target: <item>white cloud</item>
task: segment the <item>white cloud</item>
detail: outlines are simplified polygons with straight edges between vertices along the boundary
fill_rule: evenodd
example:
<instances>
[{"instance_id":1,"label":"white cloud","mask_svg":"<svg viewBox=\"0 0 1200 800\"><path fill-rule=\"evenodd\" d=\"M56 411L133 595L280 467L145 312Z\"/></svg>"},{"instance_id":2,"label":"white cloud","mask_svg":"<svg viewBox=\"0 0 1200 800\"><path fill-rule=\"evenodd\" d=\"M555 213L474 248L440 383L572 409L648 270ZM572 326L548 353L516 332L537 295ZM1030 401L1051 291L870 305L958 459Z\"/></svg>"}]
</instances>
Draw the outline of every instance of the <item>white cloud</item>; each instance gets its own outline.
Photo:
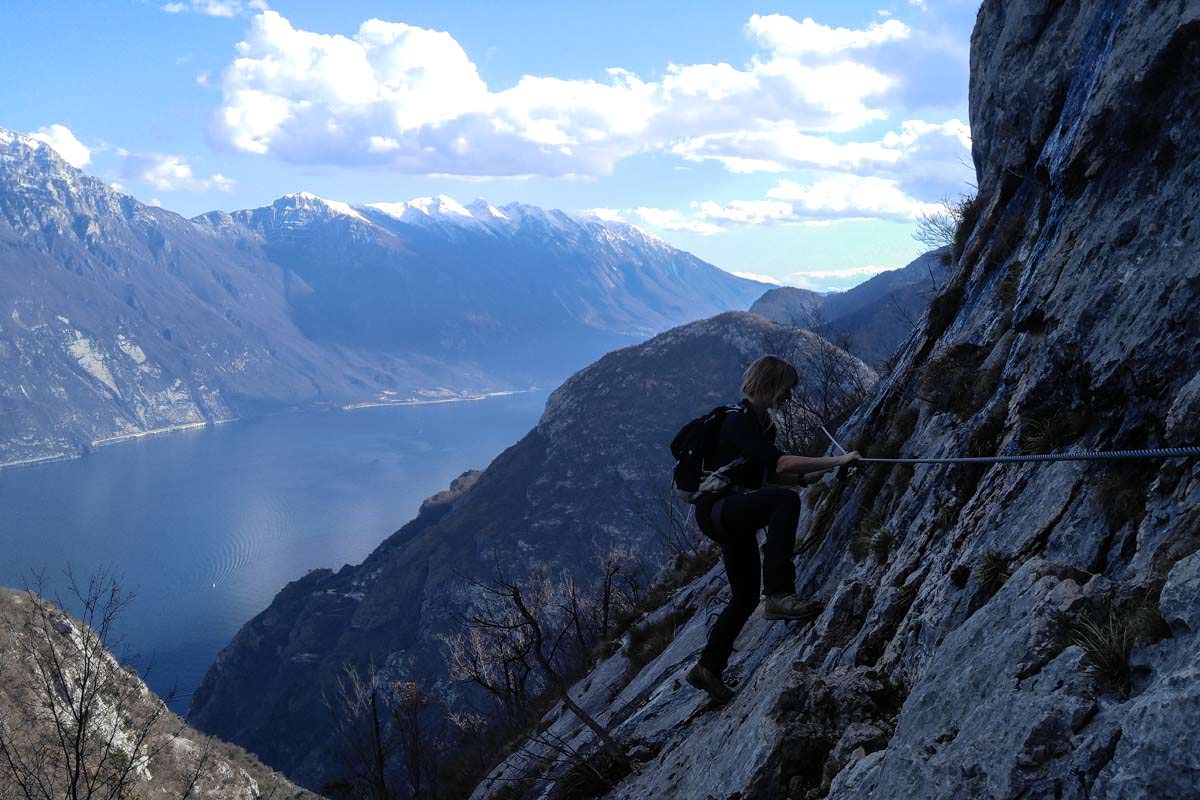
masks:
<instances>
[{"instance_id":1,"label":"white cloud","mask_svg":"<svg viewBox=\"0 0 1200 800\"><path fill-rule=\"evenodd\" d=\"M733 271L733 275L755 281L777 285L783 285L783 281L773 276L751 272L741 271Z\"/></svg>"},{"instance_id":2,"label":"white cloud","mask_svg":"<svg viewBox=\"0 0 1200 800\"><path fill-rule=\"evenodd\" d=\"M190 12L215 17L236 17L255 11L265 11L269 5L263 0L189 0L185 2L177 0L162 5L160 9L167 13L176 14Z\"/></svg>"},{"instance_id":3,"label":"white cloud","mask_svg":"<svg viewBox=\"0 0 1200 800\"><path fill-rule=\"evenodd\" d=\"M69 128L60 124L51 124L29 133L29 137L47 144L57 152L63 159L76 168L81 168L91 160L91 149L80 142Z\"/></svg>"},{"instance_id":4,"label":"white cloud","mask_svg":"<svg viewBox=\"0 0 1200 800\"><path fill-rule=\"evenodd\" d=\"M209 83L210 77L208 73L204 71L196 73L195 79L195 83L199 86L207 86Z\"/></svg>"},{"instance_id":5,"label":"white cloud","mask_svg":"<svg viewBox=\"0 0 1200 800\"><path fill-rule=\"evenodd\" d=\"M935 212L941 207L938 203L921 201L906 194L895 180L876 177L862 177L854 175L834 175L807 185L791 180L782 180L767 192L768 197L791 205L793 219L833 218L838 219L867 218L902 220L914 220L923 214Z\"/></svg>"},{"instance_id":6,"label":"white cloud","mask_svg":"<svg viewBox=\"0 0 1200 800\"><path fill-rule=\"evenodd\" d=\"M792 123L785 121L758 129L686 138L672 143L669 151L689 161L717 161L734 173L785 172L801 169L841 170L864 176L879 176L897 180L908 191L920 197L931 198L957 194L975 177L970 155L970 133L966 123L953 119L942 124L910 119L878 140L859 142L834 142L826 138L805 133Z\"/></svg>"},{"instance_id":7,"label":"white cloud","mask_svg":"<svg viewBox=\"0 0 1200 800\"><path fill-rule=\"evenodd\" d=\"M587 215L593 216L603 221L608 222L623 221L624 216L620 209L602 208L594 208L585 210L583 213Z\"/></svg>"},{"instance_id":8,"label":"white cloud","mask_svg":"<svg viewBox=\"0 0 1200 800\"><path fill-rule=\"evenodd\" d=\"M774 14L763 16L754 14L746 25L747 34L764 46L777 52L791 55L808 54L833 55L848 50L868 48L892 41L907 39L912 31L903 23L894 19L873 23L866 29L830 28L809 18L799 21L784 15Z\"/></svg>"},{"instance_id":9,"label":"white cloud","mask_svg":"<svg viewBox=\"0 0 1200 800\"><path fill-rule=\"evenodd\" d=\"M655 208L651 207L638 207L631 212L646 223L666 230L688 232L703 235L713 235L725 232L721 226L699 219L689 219L681 212L677 210Z\"/></svg>"},{"instance_id":10,"label":"white cloud","mask_svg":"<svg viewBox=\"0 0 1200 800\"><path fill-rule=\"evenodd\" d=\"M895 180L870 176L864 177L848 174L828 174L807 183L783 178L760 199L737 199L722 203L710 200L690 202L687 214L681 210L644 207L623 210L599 209L615 219L637 218L650 225L667 230L689 232L709 236L748 226L771 225L822 227L845 221L870 219L910 222L922 214L939 210L940 204L918 200L906 194Z\"/></svg>"},{"instance_id":11,"label":"white cloud","mask_svg":"<svg viewBox=\"0 0 1200 800\"><path fill-rule=\"evenodd\" d=\"M661 80L646 80L627 70L612 68L604 80L567 80L550 76L526 75L510 88L492 92L461 45L448 33L372 18L351 37L299 30L280 14L269 10L256 16L223 77L223 101L213 125L217 138L237 149L303 163L380 164L404 172L473 176L600 175L609 173L617 160L641 152L677 146L682 130L691 138L727 136L790 125L802 135L850 131L886 116L878 100L895 87L895 79L859 58L885 43L902 40L910 32L894 19L862 29L833 28L776 15L751 18L744 31L762 49L747 65L714 64L668 65Z\"/></svg>"},{"instance_id":12,"label":"white cloud","mask_svg":"<svg viewBox=\"0 0 1200 800\"><path fill-rule=\"evenodd\" d=\"M196 176L191 167L179 156L164 154L144 154L124 153L125 159L123 170L123 177L140 180L159 190L199 192L208 190L231 191L235 185L235 181L219 173L215 173L205 178Z\"/></svg>"},{"instance_id":13,"label":"white cloud","mask_svg":"<svg viewBox=\"0 0 1200 800\"><path fill-rule=\"evenodd\" d=\"M838 291L847 289L879 274L896 269L894 266L864 266L836 269L822 269L798 271L785 276L783 283L816 291Z\"/></svg>"}]
</instances>

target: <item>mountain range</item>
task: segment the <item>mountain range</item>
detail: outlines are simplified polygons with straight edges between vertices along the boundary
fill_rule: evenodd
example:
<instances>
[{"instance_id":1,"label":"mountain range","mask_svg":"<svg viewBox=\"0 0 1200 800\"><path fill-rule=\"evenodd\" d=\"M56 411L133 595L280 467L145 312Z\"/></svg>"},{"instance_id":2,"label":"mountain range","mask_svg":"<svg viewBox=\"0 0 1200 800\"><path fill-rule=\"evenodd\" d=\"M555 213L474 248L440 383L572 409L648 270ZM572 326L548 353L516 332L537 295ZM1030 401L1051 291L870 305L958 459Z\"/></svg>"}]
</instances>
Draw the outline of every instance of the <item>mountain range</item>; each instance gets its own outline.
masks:
<instances>
[{"instance_id":1,"label":"mountain range","mask_svg":"<svg viewBox=\"0 0 1200 800\"><path fill-rule=\"evenodd\" d=\"M305 193L290 194L259 210L208 213L192 219L141 203L70 166L45 144L0 128L0 363L0 465L75 455L99 444L174 427L205 424L284 409L399 401L552 384L600 355L681 323L751 304L766 286L733 276L629 225L514 204L498 208L481 201L466 208L445 197L354 207Z\"/></svg>"},{"instance_id":2,"label":"mountain range","mask_svg":"<svg viewBox=\"0 0 1200 800\"><path fill-rule=\"evenodd\" d=\"M921 255L904 267L883 272L844 292L820 293L797 287L780 287L769 290L750 307L751 312L780 323L808 328L837 343L876 369L881 369L896 350L913 332L932 298L948 281L949 248L940 248Z\"/></svg>"}]
</instances>

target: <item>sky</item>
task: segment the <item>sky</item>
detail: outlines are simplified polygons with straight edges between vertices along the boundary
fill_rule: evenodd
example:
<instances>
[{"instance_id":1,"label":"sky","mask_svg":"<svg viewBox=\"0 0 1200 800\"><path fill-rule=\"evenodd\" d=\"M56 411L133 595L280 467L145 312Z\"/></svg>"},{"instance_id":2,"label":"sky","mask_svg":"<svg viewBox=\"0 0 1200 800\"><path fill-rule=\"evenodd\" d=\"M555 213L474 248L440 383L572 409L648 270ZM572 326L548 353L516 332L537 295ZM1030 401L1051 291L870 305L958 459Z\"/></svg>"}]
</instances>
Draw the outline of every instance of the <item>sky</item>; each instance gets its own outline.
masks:
<instances>
[{"instance_id":1,"label":"sky","mask_svg":"<svg viewBox=\"0 0 1200 800\"><path fill-rule=\"evenodd\" d=\"M918 218L973 187L967 101L969 42L978 0L843 0L765 5L734 0L482 3L273 0L5 0L5 46L0 52L0 127L37 136L70 161L136 198L185 214L263 206L289 192L306 191L355 205L445 194L463 203L482 197L497 205L515 201L630 222L731 272L819 290L842 289L913 259L923 248L911 238Z\"/></svg>"}]
</instances>

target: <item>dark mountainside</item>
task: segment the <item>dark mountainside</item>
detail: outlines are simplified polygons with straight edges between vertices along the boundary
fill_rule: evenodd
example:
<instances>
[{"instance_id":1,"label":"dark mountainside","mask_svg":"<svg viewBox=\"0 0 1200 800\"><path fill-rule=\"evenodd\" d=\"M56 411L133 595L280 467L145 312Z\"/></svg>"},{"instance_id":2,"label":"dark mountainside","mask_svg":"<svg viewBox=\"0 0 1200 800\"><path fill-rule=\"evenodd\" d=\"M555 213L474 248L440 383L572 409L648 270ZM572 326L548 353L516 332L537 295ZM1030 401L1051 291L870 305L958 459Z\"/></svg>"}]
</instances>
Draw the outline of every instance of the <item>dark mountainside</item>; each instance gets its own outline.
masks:
<instances>
[{"instance_id":1,"label":"dark mountainside","mask_svg":"<svg viewBox=\"0 0 1200 800\"><path fill-rule=\"evenodd\" d=\"M800 590L828 603L814 624L798 626L751 619L731 667L739 692L729 706L711 711L682 679L705 639L706 604L726 590L719 567L681 591L658 614L692 613L669 647L628 681L621 652L579 683L574 695L636 753L634 771L592 794L612 798L1064 798L1196 798L1200 778L1200 464L1192 460L864 469L858 479L809 489L800 526L823 537L817 551L800 559ZM1104 4L985 0L972 39L971 118L979 192L960 229L951 278L897 364L839 434L872 454L956 455L1197 444L1200 437L1200 263L1196 246L1200 176L1200 4L1146 0ZM566 765L538 768L516 755L477 790L476 797L569 797ZM547 716L548 733L575 747L591 741L575 719L557 709Z\"/></svg>"},{"instance_id":2,"label":"dark mountainside","mask_svg":"<svg viewBox=\"0 0 1200 800\"><path fill-rule=\"evenodd\" d=\"M949 249L943 248L922 255L902 268L882 273L844 292L822 294L795 287L780 287L768 291L749 308L751 312L780 323L812 329L840 345L878 371L914 331L933 297L948 280Z\"/></svg>"},{"instance_id":3,"label":"dark mountainside","mask_svg":"<svg viewBox=\"0 0 1200 800\"><path fill-rule=\"evenodd\" d=\"M197 425L281 410L448 396L554 382L613 348L633 343L674 325L750 304L764 285L737 278L634 228L518 205L427 213L408 210L397 218L375 208L358 209L305 194L288 195L266 208L227 214L216 211L193 220L137 202L65 163L46 145L0 128L0 465L78 454L106 441L182 425Z\"/></svg>"},{"instance_id":4,"label":"dark mountainside","mask_svg":"<svg viewBox=\"0 0 1200 800\"><path fill-rule=\"evenodd\" d=\"M522 574L539 561L590 581L598 570L600 556L614 545L625 545L652 568L663 562L662 545L648 532L646 520L669 494L670 455L665 444L684 422L717 404L735 400L743 369L755 358L781 343L816 341L808 332L780 326L744 312L732 312L671 330L643 344L613 352L573 376L549 397L543 418L527 436L496 458L484 472L465 476L447 496L431 498L419 516L387 540L360 565L316 571L286 587L267 610L246 624L213 665L193 700L188 720L197 727L245 746L302 783L317 787L338 776L327 712L321 701L346 663L362 668L372 661L395 677L423 682L451 703L459 689L448 684L446 647L436 636L456 629L455 616L473 603L476 592L468 580L487 580L497 560ZM859 361L851 361L868 384L874 375Z\"/></svg>"}]
</instances>

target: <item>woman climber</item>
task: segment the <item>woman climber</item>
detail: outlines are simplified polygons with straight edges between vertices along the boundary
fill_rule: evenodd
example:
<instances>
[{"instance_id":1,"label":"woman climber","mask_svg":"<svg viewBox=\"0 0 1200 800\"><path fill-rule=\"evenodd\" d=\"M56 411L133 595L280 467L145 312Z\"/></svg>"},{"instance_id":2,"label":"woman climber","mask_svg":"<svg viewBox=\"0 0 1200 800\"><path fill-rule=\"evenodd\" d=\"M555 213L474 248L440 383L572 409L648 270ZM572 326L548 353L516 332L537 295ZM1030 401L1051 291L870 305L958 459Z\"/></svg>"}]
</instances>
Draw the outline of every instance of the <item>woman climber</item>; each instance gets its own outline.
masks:
<instances>
[{"instance_id":1,"label":"woman climber","mask_svg":"<svg viewBox=\"0 0 1200 800\"><path fill-rule=\"evenodd\" d=\"M721 703L732 699L733 691L721 680L736 638L760 601L760 561L757 532L762 527L768 529L762 555L761 576L766 595L763 617L767 619L812 619L821 611L821 605L795 595L794 546L801 503L797 491L782 487L810 484L818 474L860 460L857 451L834 457L806 457L781 453L775 443L776 428L772 416L790 396L798 383L797 370L785 361L773 356L762 356L745 371L742 389L744 399L726 415L721 423L714 465L721 468L736 492L702 496L695 505L696 518L703 533L719 544L732 596L715 623L698 663L687 673L687 681Z\"/></svg>"}]
</instances>

